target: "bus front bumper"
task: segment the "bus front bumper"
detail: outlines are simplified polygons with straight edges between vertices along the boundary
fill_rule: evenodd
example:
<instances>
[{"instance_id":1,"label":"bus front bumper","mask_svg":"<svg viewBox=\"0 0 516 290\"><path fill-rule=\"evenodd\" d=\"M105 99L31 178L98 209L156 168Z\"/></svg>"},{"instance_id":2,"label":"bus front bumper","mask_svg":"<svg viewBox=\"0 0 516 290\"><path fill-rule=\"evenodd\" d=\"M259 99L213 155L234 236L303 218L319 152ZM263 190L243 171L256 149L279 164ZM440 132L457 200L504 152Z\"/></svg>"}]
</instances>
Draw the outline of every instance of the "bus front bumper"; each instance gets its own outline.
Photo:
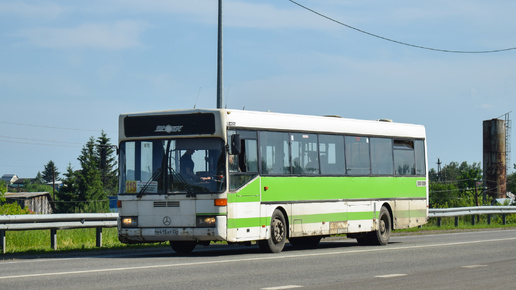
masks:
<instances>
[{"instance_id":1,"label":"bus front bumper","mask_svg":"<svg viewBox=\"0 0 516 290\"><path fill-rule=\"evenodd\" d=\"M119 240L123 243L147 243L171 241L222 241L227 239L226 230L226 221L225 217L217 217L216 227L137 227L139 228L122 227L119 221L118 226L118 232Z\"/></svg>"}]
</instances>

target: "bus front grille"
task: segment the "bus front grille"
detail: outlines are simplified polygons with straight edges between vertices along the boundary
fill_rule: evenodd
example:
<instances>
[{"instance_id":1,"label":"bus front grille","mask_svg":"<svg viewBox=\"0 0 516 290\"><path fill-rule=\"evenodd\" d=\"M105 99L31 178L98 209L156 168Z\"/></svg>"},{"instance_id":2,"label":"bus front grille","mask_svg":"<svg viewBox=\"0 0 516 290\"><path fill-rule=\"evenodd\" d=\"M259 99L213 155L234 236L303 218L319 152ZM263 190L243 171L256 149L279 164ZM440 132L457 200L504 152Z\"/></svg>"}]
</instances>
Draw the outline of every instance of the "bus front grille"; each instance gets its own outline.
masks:
<instances>
[{"instance_id":1,"label":"bus front grille","mask_svg":"<svg viewBox=\"0 0 516 290\"><path fill-rule=\"evenodd\" d=\"M179 207L180 205L179 201L155 201L154 203L154 207Z\"/></svg>"}]
</instances>

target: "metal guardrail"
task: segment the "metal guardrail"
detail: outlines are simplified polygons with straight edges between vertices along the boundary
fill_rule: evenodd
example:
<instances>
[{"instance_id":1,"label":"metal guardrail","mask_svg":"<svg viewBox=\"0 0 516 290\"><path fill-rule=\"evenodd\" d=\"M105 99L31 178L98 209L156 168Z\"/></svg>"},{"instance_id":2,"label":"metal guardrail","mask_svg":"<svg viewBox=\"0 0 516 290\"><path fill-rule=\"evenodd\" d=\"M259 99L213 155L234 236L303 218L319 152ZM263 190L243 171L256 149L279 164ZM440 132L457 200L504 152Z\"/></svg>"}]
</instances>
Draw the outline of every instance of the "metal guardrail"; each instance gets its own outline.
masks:
<instances>
[{"instance_id":1,"label":"metal guardrail","mask_svg":"<svg viewBox=\"0 0 516 290\"><path fill-rule=\"evenodd\" d=\"M471 215L499 214L511 214L516 213L516 206L479 206L475 207L468 207L446 208L439 208L429 209L429 217L451 217Z\"/></svg>"},{"instance_id":2,"label":"metal guardrail","mask_svg":"<svg viewBox=\"0 0 516 290\"><path fill-rule=\"evenodd\" d=\"M49 214L27 215L6 215L0 216L0 245L3 253L6 253L6 231L35 230L43 230L50 229L50 235L51 247L57 251L57 230L84 228L96 228L96 247L102 247L102 228L116 227L117 223L118 213L92 213L90 214Z\"/></svg>"},{"instance_id":3,"label":"metal guardrail","mask_svg":"<svg viewBox=\"0 0 516 290\"><path fill-rule=\"evenodd\" d=\"M51 247L57 251L57 230L83 228L96 228L96 247L102 247L102 228L116 227L117 223L118 213L92 213L90 214L50 214L28 215L6 215L0 216L0 245L3 253L6 253L6 231L33 230L41 230L50 229ZM442 217L455 217L455 225L458 226L458 217L462 216L473 215L472 223L475 224L475 216L480 215L488 215L488 225L490 222L491 215L498 214L502 215L504 225L506 214L516 214L516 206L479 206L475 207L464 207L436 209L429 209L429 218L438 218L438 223L440 226Z\"/></svg>"},{"instance_id":4,"label":"metal guardrail","mask_svg":"<svg viewBox=\"0 0 516 290\"><path fill-rule=\"evenodd\" d=\"M477 206L475 207L468 207L446 208L437 208L429 209L429 218L438 218L438 226L442 226L442 217L455 217L455 226L458 226L459 217L471 215L472 217L472 225L475 225L476 218L480 215L487 215L487 223L490 224L492 215L502 215L502 222L505 226L506 222L506 214L516 214L516 206Z\"/></svg>"}]
</instances>

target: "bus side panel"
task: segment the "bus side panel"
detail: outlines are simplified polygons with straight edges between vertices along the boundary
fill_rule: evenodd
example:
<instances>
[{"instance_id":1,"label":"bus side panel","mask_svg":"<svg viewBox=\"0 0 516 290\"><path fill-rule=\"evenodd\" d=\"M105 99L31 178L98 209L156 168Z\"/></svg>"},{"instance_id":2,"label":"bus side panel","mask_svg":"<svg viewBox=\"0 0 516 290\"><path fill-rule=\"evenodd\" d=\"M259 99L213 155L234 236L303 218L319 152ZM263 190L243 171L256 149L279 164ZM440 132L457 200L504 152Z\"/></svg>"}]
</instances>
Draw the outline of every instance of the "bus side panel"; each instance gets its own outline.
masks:
<instances>
[{"instance_id":1,"label":"bus side panel","mask_svg":"<svg viewBox=\"0 0 516 290\"><path fill-rule=\"evenodd\" d=\"M420 226L427 222L427 211L426 200L398 200L394 202L395 206L393 210L393 223L394 229L402 229Z\"/></svg>"},{"instance_id":2,"label":"bus side panel","mask_svg":"<svg viewBox=\"0 0 516 290\"><path fill-rule=\"evenodd\" d=\"M425 200L412 200L411 203L410 216L410 220L409 227L416 227L427 223L428 217L428 212L427 201Z\"/></svg>"},{"instance_id":3,"label":"bus side panel","mask_svg":"<svg viewBox=\"0 0 516 290\"><path fill-rule=\"evenodd\" d=\"M349 201L348 204L348 219L349 217L348 226L348 233L352 233L367 232L375 230L374 218L375 220L374 206L372 201Z\"/></svg>"},{"instance_id":4,"label":"bus side panel","mask_svg":"<svg viewBox=\"0 0 516 290\"><path fill-rule=\"evenodd\" d=\"M232 242L249 241L259 239L262 235L261 207L260 202L260 178L257 178L237 192L228 193L227 220L227 241Z\"/></svg>"},{"instance_id":5,"label":"bus side panel","mask_svg":"<svg viewBox=\"0 0 516 290\"><path fill-rule=\"evenodd\" d=\"M302 203L292 203L292 214L289 218L290 232L290 237L298 237L314 235L326 235L347 233L348 224L347 202L339 201L341 202L324 202Z\"/></svg>"}]
</instances>

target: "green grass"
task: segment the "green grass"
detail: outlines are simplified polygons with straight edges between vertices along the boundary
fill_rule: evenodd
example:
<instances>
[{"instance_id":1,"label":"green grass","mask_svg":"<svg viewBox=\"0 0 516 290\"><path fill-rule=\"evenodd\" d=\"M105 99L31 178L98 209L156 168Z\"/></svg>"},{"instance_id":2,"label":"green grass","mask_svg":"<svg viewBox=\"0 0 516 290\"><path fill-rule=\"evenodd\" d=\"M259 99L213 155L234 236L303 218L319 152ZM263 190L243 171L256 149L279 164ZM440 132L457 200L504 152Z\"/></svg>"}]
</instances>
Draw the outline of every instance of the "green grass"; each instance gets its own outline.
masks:
<instances>
[{"instance_id":1,"label":"green grass","mask_svg":"<svg viewBox=\"0 0 516 290\"><path fill-rule=\"evenodd\" d=\"M430 219L428 223L418 228L405 229L395 231L398 233L420 233L422 234L433 231L452 230L473 230L495 228L512 227L516 227L516 215L507 215L506 221L506 225L503 225L501 216L493 216L490 225L487 225L487 216L480 216L475 225L472 225L472 216L467 216L459 218L459 226L455 228L455 218L442 218L442 226L437 226L437 218ZM6 254L36 254L50 252L55 252L51 247L50 234L50 230L32 230L28 231L6 231ZM96 247L96 229L70 229L70 230L57 230L57 248L59 252L68 251L95 251L100 249ZM118 239L117 228L103 228L102 249L115 249L134 248L164 246L168 246L168 243L141 244L129 245L121 243Z\"/></svg>"},{"instance_id":2,"label":"green grass","mask_svg":"<svg viewBox=\"0 0 516 290\"><path fill-rule=\"evenodd\" d=\"M51 247L51 241L50 230L30 230L26 231L6 231L6 254L13 253L28 253L33 254L49 252L55 252ZM100 250L96 246L96 229L79 229L57 230L57 247L58 251L95 250ZM129 245L121 243L118 239L117 228L104 228L102 234L102 248L106 249L140 247L146 246L148 247L165 245L165 243Z\"/></svg>"},{"instance_id":3,"label":"green grass","mask_svg":"<svg viewBox=\"0 0 516 290\"><path fill-rule=\"evenodd\" d=\"M442 224L440 227L438 224L438 218L433 218L429 219L428 223L421 227L399 230L396 232L419 232L423 233L427 231L452 230L474 230L496 228L507 228L516 227L516 215L506 215L506 223L504 226L501 214L493 217L492 215L490 224L488 224L487 216L483 215L479 216L475 218L475 225L472 224L472 216L459 217L459 221L458 226L455 226L455 217L442 218Z\"/></svg>"}]
</instances>

